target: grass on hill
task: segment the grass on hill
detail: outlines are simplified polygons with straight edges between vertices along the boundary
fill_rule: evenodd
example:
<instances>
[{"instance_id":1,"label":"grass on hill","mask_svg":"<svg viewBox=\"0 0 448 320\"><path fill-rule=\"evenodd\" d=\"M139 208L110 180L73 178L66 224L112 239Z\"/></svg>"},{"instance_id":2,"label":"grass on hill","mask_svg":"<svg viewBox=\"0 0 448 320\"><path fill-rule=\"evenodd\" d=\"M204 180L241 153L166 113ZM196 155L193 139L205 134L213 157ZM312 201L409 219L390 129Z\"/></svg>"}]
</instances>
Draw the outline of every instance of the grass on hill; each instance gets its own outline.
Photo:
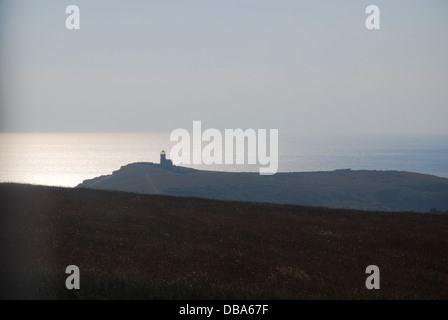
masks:
<instances>
[{"instance_id":1,"label":"grass on hill","mask_svg":"<svg viewBox=\"0 0 448 320\"><path fill-rule=\"evenodd\" d=\"M262 203L236 202L126 193L83 189L73 189L11 184L0 184L1 215L0 220L0 293L2 298L39 299L448 299L448 215L396 212L392 213L342 210ZM65 267L77 264L81 273L81 290L70 291L65 288ZM367 290L365 268L371 264L380 266L381 290Z\"/></svg>"}]
</instances>

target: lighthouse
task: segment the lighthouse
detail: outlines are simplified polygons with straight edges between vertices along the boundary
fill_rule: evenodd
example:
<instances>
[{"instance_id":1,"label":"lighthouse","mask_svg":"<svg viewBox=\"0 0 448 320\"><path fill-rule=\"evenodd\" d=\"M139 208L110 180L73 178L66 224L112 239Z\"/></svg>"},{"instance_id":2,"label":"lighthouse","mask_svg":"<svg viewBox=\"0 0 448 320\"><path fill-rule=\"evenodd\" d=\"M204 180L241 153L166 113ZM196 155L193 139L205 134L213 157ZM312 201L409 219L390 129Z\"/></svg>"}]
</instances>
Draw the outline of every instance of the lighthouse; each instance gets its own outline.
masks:
<instances>
[{"instance_id":1,"label":"lighthouse","mask_svg":"<svg viewBox=\"0 0 448 320\"><path fill-rule=\"evenodd\" d=\"M172 161L168 159L166 159L166 154L164 150L162 150L160 154L160 165L164 168L171 168L172 166Z\"/></svg>"}]
</instances>

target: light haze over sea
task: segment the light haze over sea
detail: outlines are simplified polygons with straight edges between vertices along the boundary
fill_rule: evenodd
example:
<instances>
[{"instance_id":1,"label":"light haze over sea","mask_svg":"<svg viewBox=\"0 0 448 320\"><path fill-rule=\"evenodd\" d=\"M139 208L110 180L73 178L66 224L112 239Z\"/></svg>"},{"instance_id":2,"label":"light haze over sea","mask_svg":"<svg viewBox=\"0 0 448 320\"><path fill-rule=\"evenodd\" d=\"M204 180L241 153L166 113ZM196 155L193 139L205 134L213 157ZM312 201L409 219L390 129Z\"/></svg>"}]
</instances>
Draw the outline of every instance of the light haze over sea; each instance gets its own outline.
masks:
<instances>
[{"instance_id":1,"label":"light haze over sea","mask_svg":"<svg viewBox=\"0 0 448 320\"><path fill-rule=\"evenodd\" d=\"M169 157L171 147L177 142L169 142L169 133L4 133L0 133L0 182L13 182L70 187L74 187L84 180L111 173L124 165L136 162L150 162L159 163L160 151L164 149ZM317 136L291 137L279 135L279 172L295 172L328 171L339 169L366 170L393 170L423 173L448 178L448 135L407 135ZM197 169L240 172L258 172L259 164L254 165L188 165Z\"/></svg>"}]
</instances>

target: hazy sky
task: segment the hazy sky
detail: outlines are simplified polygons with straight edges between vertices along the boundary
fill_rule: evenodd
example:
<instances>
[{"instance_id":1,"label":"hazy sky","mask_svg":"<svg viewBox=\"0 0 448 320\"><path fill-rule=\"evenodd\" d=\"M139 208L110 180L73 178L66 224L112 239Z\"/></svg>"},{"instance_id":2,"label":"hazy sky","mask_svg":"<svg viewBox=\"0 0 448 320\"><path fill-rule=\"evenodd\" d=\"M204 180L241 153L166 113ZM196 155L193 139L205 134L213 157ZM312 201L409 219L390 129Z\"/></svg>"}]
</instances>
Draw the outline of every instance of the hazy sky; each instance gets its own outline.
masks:
<instances>
[{"instance_id":1,"label":"hazy sky","mask_svg":"<svg viewBox=\"0 0 448 320\"><path fill-rule=\"evenodd\" d=\"M206 128L277 128L282 133L306 134L311 133L448 133L448 0L345 1L287 0L173 0L128 1L98 0L44 1L0 0L0 131L32 131L169 132L176 128L191 129L193 120L201 120ZM72 4L79 5L81 30L67 30L65 7ZM366 30L366 6L374 4L380 8L380 30Z\"/></svg>"}]
</instances>

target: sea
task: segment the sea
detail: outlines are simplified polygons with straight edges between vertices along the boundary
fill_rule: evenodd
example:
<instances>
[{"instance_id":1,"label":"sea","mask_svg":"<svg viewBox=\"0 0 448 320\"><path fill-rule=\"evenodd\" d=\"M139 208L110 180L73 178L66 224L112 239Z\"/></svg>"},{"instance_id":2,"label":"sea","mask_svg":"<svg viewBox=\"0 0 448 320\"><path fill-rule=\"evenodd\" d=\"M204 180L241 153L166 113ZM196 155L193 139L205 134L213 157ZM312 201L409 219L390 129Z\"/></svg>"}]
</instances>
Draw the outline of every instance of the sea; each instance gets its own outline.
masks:
<instances>
[{"instance_id":1,"label":"sea","mask_svg":"<svg viewBox=\"0 0 448 320\"><path fill-rule=\"evenodd\" d=\"M0 133L0 182L9 182L68 187L75 187L86 179L109 174L130 163L141 162L150 162L159 163L161 150L165 150L169 159L171 149L177 142L169 141L170 133ZM279 135L278 148L279 172L303 172L330 171L340 169L363 170L393 170L423 173L448 178L448 135L343 135L285 136ZM260 165L235 165L200 165L184 165L185 166L203 170L238 172L258 172Z\"/></svg>"}]
</instances>

